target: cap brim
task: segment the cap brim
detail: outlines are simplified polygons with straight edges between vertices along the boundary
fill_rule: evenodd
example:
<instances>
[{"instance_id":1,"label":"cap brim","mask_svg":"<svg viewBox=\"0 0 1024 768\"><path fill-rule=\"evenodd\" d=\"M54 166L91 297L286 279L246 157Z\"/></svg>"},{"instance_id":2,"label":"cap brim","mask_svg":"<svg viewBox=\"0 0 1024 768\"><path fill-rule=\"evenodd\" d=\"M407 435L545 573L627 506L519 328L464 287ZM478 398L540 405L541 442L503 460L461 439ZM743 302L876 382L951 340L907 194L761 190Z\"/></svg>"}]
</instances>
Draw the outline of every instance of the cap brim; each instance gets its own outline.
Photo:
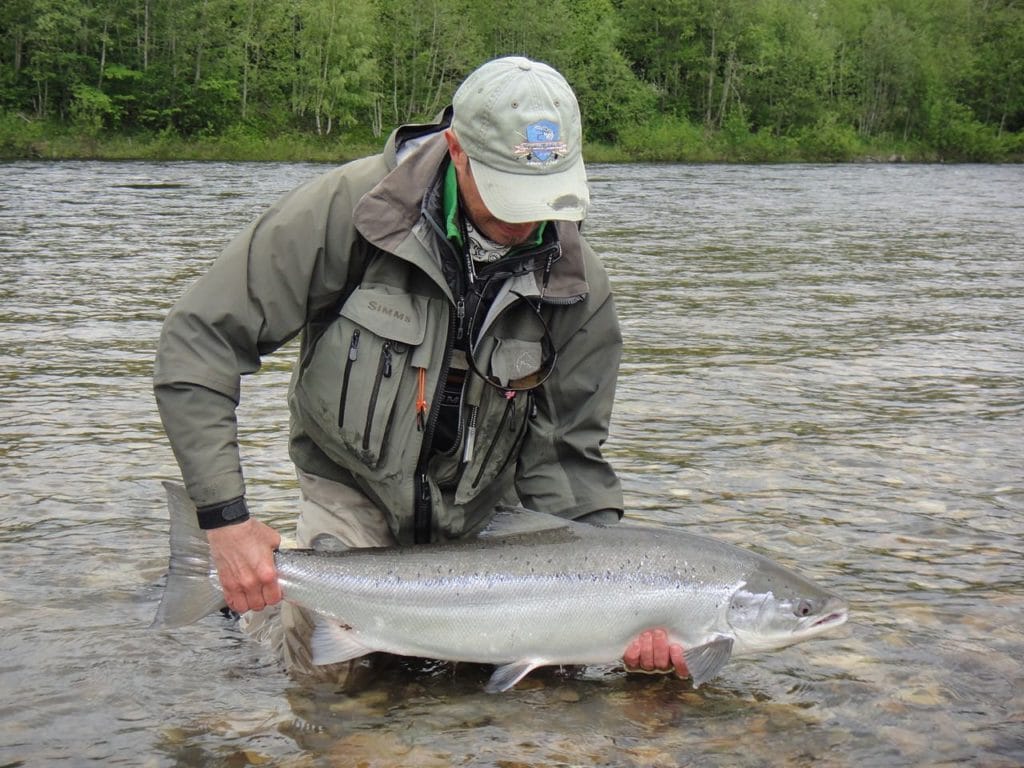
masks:
<instances>
[{"instance_id":1,"label":"cap brim","mask_svg":"<svg viewBox=\"0 0 1024 768\"><path fill-rule=\"evenodd\" d=\"M470 165L474 180L484 204L495 217L509 223L518 223L553 220L581 221L585 218L590 200L584 163L581 157L559 172L506 173L497 171L470 157Z\"/></svg>"}]
</instances>

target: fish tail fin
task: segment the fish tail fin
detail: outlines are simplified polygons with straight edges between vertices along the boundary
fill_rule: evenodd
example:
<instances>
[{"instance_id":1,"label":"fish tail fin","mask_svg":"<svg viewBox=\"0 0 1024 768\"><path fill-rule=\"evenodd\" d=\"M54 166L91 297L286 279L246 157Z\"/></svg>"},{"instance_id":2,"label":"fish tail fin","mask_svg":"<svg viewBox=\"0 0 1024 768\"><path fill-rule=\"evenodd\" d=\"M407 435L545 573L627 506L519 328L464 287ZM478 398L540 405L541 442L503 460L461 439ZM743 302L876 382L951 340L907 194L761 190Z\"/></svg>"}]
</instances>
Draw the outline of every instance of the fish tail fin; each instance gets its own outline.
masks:
<instances>
[{"instance_id":1,"label":"fish tail fin","mask_svg":"<svg viewBox=\"0 0 1024 768\"><path fill-rule=\"evenodd\" d=\"M220 609L225 603L212 565L208 542L196 519L195 507L184 488L177 484L165 482L170 520L170 559L166 587L151 628L163 629L184 626Z\"/></svg>"}]
</instances>

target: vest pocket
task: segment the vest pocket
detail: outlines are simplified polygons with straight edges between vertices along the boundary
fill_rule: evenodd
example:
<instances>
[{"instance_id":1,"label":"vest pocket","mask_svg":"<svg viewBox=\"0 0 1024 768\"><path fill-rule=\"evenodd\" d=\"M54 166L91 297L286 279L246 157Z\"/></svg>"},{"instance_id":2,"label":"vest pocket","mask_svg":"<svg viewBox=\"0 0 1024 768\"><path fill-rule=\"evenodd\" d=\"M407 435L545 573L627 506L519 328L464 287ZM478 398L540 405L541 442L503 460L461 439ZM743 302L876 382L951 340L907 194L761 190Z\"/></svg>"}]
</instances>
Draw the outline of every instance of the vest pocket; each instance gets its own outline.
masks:
<instances>
[{"instance_id":1,"label":"vest pocket","mask_svg":"<svg viewBox=\"0 0 1024 768\"><path fill-rule=\"evenodd\" d=\"M507 470L514 461L527 431L534 406L533 393L528 391L518 392L509 397L488 387L478 413L478 426L476 430L476 444L464 467L464 471L456 492L456 503L465 504Z\"/></svg>"},{"instance_id":2,"label":"vest pocket","mask_svg":"<svg viewBox=\"0 0 1024 768\"><path fill-rule=\"evenodd\" d=\"M338 316L323 333L299 374L294 393L298 406L308 421L307 427L317 443L334 461L351 469L365 468L377 469L385 463L395 418L412 418L415 401L416 375L410 364L411 350L422 344L425 334L428 300L421 296L396 292L391 287L370 285L357 288L342 307Z\"/></svg>"}]
</instances>

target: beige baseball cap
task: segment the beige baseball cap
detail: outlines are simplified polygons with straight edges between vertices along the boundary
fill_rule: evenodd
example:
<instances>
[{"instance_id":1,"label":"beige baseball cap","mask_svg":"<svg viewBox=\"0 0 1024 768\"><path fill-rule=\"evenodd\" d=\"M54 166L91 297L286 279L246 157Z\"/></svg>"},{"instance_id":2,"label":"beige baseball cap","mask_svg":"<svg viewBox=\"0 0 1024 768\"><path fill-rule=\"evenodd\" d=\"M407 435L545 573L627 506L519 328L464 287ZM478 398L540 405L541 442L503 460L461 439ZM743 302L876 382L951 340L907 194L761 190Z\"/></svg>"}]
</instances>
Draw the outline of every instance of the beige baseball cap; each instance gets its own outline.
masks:
<instances>
[{"instance_id":1,"label":"beige baseball cap","mask_svg":"<svg viewBox=\"0 0 1024 768\"><path fill-rule=\"evenodd\" d=\"M468 76L454 95L452 129L469 158L473 177L485 205L497 218L512 223L552 220L583 220L589 206L589 192L582 155L582 134L580 112L575 94L562 75L548 65L521 57L504 57L487 62Z\"/></svg>"}]
</instances>

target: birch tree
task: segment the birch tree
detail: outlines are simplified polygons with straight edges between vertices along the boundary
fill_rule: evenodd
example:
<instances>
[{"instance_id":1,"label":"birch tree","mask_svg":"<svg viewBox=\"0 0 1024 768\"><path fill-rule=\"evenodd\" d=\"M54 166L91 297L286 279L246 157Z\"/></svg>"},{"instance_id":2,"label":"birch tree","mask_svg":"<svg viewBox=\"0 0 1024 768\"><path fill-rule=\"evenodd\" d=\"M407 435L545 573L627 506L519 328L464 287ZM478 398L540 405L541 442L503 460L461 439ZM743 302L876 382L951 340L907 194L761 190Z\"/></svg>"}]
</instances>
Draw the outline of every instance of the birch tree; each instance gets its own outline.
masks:
<instances>
[{"instance_id":1,"label":"birch tree","mask_svg":"<svg viewBox=\"0 0 1024 768\"><path fill-rule=\"evenodd\" d=\"M374 17L368 0L299 0L295 21L295 48L297 65L293 82L292 103L296 114L310 118L318 135L330 135L336 123L344 127L351 126L367 113L374 99L376 84L376 69L373 57Z\"/></svg>"}]
</instances>

